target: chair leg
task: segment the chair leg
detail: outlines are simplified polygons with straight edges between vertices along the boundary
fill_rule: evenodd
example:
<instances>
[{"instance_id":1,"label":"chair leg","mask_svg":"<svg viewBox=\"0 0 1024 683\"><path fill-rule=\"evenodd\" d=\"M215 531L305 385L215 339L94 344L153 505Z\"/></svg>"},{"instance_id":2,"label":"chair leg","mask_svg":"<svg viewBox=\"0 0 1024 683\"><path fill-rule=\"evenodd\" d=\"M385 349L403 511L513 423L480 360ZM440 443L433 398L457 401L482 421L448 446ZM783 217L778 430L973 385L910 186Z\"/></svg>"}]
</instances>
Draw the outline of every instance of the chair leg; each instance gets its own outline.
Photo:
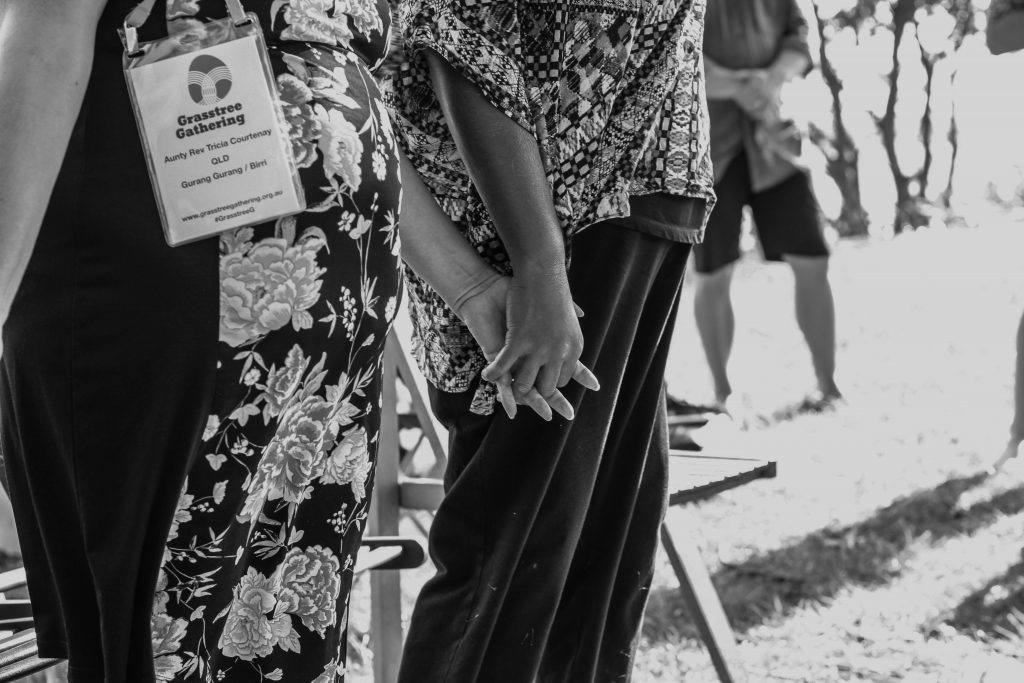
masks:
<instances>
[{"instance_id":1,"label":"chair leg","mask_svg":"<svg viewBox=\"0 0 1024 683\"><path fill-rule=\"evenodd\" d=\"M677 545L666 523L661 525L661 540L679 582L679 587L685 604L696 624L722 683L745 683L747 678L739 663L736 641L717 593L695 543L688 537L683 544Z\"/></svg>"},{"instance_id":2,"label":"chair leg","mask_svg":"<svg viewBox=\"0 0 1024 683\"><path fill-rule=\"evenodd\" d=\"M396 407L397 398L395 385L397 370L389 344L389 352L385 353L382 399L382 409L379 450L369 524L369 532L374 535L394 536L398 534L399 515L398 462L398 429ZM402 598L400 572L396 570L382 570L371 573L371 636L373 656L374 682L379 683L393 683L397 681L403 642L401 615Z\"/></svg>"}]
</instances>

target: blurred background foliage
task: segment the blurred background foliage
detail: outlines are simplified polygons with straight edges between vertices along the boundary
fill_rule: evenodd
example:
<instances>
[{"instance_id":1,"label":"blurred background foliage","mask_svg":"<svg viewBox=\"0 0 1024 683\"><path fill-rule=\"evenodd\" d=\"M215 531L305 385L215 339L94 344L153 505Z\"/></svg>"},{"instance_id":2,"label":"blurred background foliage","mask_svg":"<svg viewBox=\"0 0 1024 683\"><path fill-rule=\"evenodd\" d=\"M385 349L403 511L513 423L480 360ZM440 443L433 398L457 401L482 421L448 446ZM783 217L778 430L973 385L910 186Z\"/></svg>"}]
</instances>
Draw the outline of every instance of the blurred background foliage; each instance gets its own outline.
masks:
<instances>
[{"instance_id":1,"label":"blurred background foliage","mask_svg":"<svg viewBox=\"0 0 1024 683\"><path fill-rule=\"evenodd\" d=\"M813 174L827 220L839 236L886 235L928 226L983 223L991 212L1024 205L1021 159L1024 155L1024 62L1019 55L992 57L984 45L985 12L989 0L802 0L819 68L803 82L793 84L785 94L784 111L804 127L812 143L802 159Z\"/></svg>"}]
</instances>

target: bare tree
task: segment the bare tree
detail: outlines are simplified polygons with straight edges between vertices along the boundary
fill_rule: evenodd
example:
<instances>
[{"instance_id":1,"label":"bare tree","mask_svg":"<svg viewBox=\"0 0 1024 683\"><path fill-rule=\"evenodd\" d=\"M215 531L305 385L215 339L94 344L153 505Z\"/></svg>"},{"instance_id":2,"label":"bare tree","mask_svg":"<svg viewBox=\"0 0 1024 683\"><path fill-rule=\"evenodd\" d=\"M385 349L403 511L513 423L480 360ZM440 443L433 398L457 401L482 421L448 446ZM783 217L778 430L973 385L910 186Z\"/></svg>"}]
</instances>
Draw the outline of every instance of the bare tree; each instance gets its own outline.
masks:
<instances>
[{"instance_id":1,"label":"bare tree","mask_svg":"<svg viewBox=\"0 0 1024 683\"><path fill-rule=\"evenodd\" d=\"M844 200L838 227L843 234L857 234L867 229L860 200L858 167L859 150L850 137L843 119L841 74L828 57L827 43L832 32L850 28L860 35L864 32L889 31L893 37L890 64L885 78L888 89L882 115L871 114L887 159L896 195L893 225L895 232L927 225L934 208L949 211L954 190L953 183L959 143L955 104L945 134L951 150L949 174L935 207L928 197L929 183L934 162L936 137L935 106L937 64L958 51L966 36L977 30L975 19L976 10L970 0L860 0L853 6L825 20L815 4L819 34L821 38L821 72L832 96L832 126L828 134L821 127L812 127L811 139L822 148L828 160L828 173L835 180ZM896 114L905 81L903 77L902 49L908 34L913 35L924 76L924 103L921 117L914 130L900 129ZM920 24L922 15L940 8L955 19L950 34L941 47L926 48L921 39ZM921 162L916 168L904 169L897 153L897 140L912 134L922 148ZM891 21L879 21L878 6L883 2L888 5ZM955 82L956 70L951 73L951 87Z\"/></svg>"},{"instance_id":2,"label":"bare tree","mask_svg":"<svg viewBox=\"0 0 1024 683\"><path fill-rule=\"evenodd\" d=\"M830 93L832 118L829 132L812 122L809 127L809 137L821 150L826 159L826 171L836 184L842 200L840 212L834 226L842 237L868 234L868 216L862 204L860 187L859 164L860 151L850 134L845 122L841 95L844 85L827 52L828 34L828 21L823 19L817 3L813 3L819 40L819 60L822 77Z\"/></svg>"}]
</instances>

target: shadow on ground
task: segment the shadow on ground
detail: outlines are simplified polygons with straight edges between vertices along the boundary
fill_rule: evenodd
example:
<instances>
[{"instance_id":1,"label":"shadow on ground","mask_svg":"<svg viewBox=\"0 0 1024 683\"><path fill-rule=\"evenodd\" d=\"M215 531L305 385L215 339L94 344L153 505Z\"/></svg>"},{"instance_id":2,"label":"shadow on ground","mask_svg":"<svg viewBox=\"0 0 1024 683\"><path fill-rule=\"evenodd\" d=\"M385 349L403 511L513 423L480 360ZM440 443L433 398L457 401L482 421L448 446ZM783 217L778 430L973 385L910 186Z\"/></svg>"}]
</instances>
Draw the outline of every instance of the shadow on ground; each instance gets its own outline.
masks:
<instances>
[{"instance_id":1,"label":"shadow on ground","mask_svg":"<svg viewBox=\"0 0 1024 683\"><path fill-rule=\"evenodd\" d=\"M799 418L811 415L818 415L835 412L837 406L835 401L818 397L809 396L797 401L783 406L773 411L769 414L762 414L754 416L751 420L751 425L762 429L783 423L793 421Z\"/></svg>"},{"instance_id":2,"label":"shadow on ground","mask_svg":"<svg viewBox=\"0 0 1024 683\"><path fill-rule=\"evenodd\" d=\"M755 555L741 563L723 565L712 577L734 630L741 633L772 618L786 617L804 602L821 603L836 595L846 585L879 586L890 582L901 574L904 559L911 545L917 542L933 542L974 532L990 524L1003 515L1014 514L1024 510L1024 485L1006 490L964 509L957 504L962 495L983 483L987 477L981 474L949 480L931 489L919 491L897 500L865 520L847 526L822 528L785 547ZM650 642L672 642L679 636L697 637L695 625L686 614L679 592L673 588L659 588L652 593L645 621L644 634Z\"/></svg>"},{"instance_id":3,"label":"shadow on ground","mask_svg":"<svg viewBox=\"0 0 1024 683\"><path fill-rule=\"evenodd\" d=\"M1006 572L966 598L954 609L951 615L947 614L942 621L962 633L979 640L998 639L1007 639L1024 643L1024 561L1009 568Z\"/></svg>"}]
</instances>

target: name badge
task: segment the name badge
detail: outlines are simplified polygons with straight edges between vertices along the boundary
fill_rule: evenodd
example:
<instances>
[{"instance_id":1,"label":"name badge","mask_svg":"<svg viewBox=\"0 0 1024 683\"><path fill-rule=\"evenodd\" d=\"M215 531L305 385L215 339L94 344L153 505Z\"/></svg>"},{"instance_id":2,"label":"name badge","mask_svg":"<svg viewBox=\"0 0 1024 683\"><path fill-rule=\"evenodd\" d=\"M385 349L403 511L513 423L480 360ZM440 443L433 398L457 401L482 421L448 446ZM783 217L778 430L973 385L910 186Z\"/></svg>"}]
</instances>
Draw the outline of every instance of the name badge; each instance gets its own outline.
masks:
<instances>
[{"instance_id":1,"label":"name badge","mask_svg":"<svg viewBox=\"0 0 1024 683\"><path fill-rule=\"evenodd\" d=\"M167 241L172 247L223 232L301 212L306 206L281 105L257 17L248 14L202 24L161 40L131 47L132 31L126 39L125 73Z\"/></svg>"}]
</instances>

